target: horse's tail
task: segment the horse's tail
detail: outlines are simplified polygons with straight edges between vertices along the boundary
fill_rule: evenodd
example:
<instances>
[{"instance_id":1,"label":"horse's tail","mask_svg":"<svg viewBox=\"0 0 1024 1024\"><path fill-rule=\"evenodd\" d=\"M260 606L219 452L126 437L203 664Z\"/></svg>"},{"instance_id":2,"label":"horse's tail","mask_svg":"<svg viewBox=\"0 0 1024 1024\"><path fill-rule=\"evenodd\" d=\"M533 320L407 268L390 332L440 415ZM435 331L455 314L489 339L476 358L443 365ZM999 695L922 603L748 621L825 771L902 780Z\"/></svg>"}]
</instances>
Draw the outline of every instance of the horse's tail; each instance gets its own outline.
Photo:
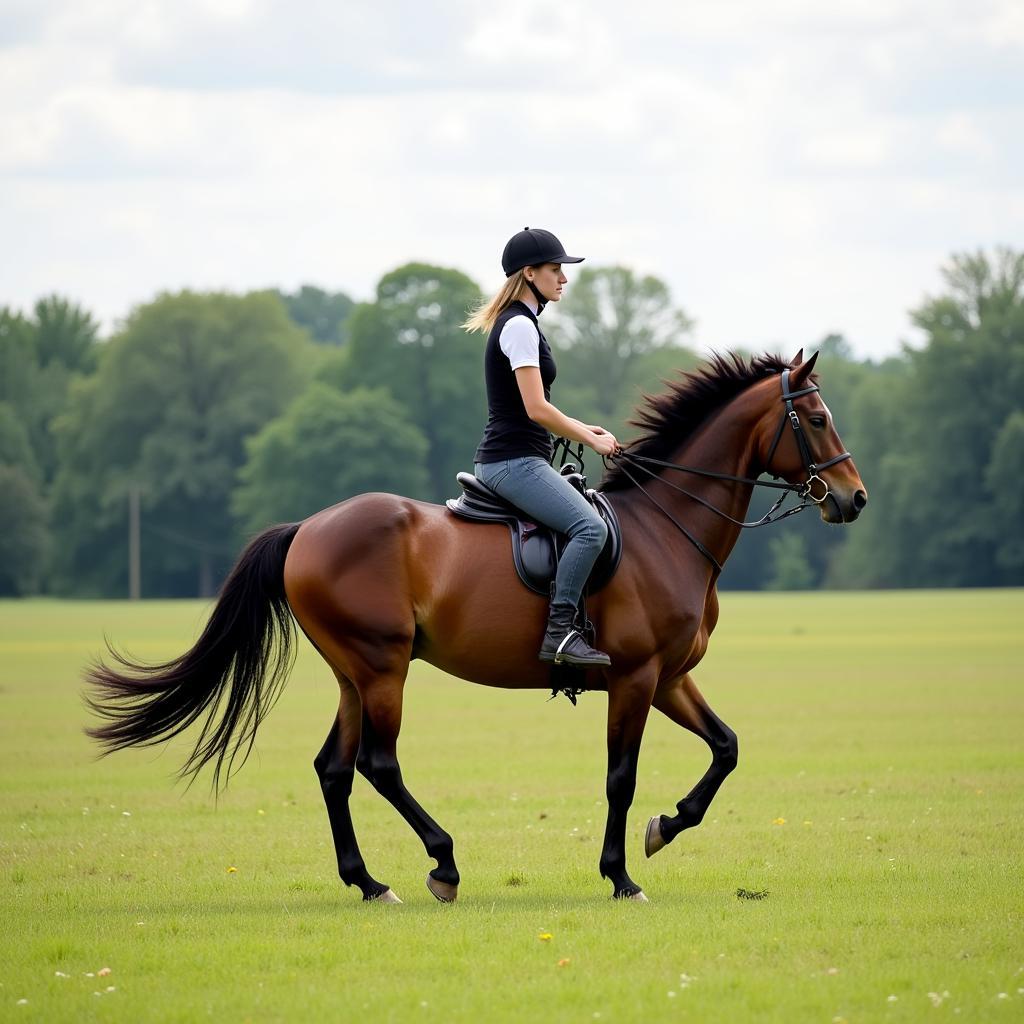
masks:
<instances>
[{"instance_id":1,"label":"horse's tail","mask_svg":"<svg viewBox=\"0 0 1024 1024\"><path fill-rule=\"evenodd\" d=\"M94 692L85 696L86 705L107 722L85 730L103 745L105 754L125 747L154 745L177 735L205 716L196 744L178 774L193 780L206 763L214 761L213 786L218 791L227 759L225 785L240 754L239 768L250 754L256 730L279 696L294 658L295 629L284 588L283 569L286 555L300 524L272 526L251 541L229 575L200 638L188 652L169 662L151 665L132 660L108 647L117 667L110 667L98 660L85 674Z\"/></svg>"}]
</instances>

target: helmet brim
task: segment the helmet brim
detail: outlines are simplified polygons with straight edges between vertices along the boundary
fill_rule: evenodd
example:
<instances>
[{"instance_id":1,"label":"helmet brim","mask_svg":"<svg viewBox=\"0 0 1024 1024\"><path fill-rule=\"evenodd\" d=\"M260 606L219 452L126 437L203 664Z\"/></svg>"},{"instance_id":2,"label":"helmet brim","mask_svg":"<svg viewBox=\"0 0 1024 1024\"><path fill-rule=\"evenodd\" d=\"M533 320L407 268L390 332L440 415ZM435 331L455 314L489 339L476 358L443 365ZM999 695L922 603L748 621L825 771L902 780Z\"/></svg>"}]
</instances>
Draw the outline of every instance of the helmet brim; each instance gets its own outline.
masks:
<instances>
[{"instance_id":1,"label":"helmet brim","mask_svg":"<svg viewBox=\"0 0 1024 1024\"><path fill-rule=\"evenodd\" d=\"M510 277L518 271L523 269L528 266L542 266L549 263L560 264L575 264L583 262L586 258L570 256L564 253L557 253L549 256L545 255L534 262L525 263L510 270L506 271L506 277Z\"/></svg>"}]
</instances>

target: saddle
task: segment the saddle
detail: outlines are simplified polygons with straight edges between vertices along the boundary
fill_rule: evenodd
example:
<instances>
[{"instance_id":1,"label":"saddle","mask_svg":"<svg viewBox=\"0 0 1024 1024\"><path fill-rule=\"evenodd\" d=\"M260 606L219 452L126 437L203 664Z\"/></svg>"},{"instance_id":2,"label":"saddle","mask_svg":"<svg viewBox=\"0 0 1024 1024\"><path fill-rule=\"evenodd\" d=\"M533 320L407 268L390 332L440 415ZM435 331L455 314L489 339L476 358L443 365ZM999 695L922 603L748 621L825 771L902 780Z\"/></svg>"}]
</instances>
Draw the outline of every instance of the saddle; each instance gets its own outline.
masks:
<instances>
[{"instance_id":1,"label":"saddle","mask_svg":"<svg viewBox=\"0 0 1024 1024\"><path fill-rule=\"evenodd\" d=\"M511 534L513 559L519 578L526 587L537 594L548 597L559 559L567 539L565 535L530 520L523 512L504 500L470 473L460 471L456 477L464 492L460 496L446 501L447 509L461 518L476 522L505 523ZM622 553L622 537L617 517L611 505L601 492L586 488L584 477L568 464L562 471L566 479L590 501L608 526L608 537L588 580L586 593L595 593L608 583L617 569Z\"/></svg>"}]
</instances>

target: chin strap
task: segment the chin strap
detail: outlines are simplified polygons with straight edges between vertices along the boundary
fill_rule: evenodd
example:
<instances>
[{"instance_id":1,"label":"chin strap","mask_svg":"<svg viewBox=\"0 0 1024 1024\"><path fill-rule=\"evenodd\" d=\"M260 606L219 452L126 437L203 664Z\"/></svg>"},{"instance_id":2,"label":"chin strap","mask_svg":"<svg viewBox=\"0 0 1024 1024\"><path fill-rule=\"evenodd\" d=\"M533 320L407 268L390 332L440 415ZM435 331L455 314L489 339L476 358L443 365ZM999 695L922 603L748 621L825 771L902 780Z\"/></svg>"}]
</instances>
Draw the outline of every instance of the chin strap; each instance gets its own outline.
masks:
<instances>
[{"instance_id":1,"label":"chin strap","mask_svg":"<svg viewBox=\"0 0 1024 1024\"><path fill-rule=\"evenodd\" d=\"M543 312L547 302L535 284L532 280L527 279L526 282L538 303L538 315Z\"/></svg>"}]
</instances>

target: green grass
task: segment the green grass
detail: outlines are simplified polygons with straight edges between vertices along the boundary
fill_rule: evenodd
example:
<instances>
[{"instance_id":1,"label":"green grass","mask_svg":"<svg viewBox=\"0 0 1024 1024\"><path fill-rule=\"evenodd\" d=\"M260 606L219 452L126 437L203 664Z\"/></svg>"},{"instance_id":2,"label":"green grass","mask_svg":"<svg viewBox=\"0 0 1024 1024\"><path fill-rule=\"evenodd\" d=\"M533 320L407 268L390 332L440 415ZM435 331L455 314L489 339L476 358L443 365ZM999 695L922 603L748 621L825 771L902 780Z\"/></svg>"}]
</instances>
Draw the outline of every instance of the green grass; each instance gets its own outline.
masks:
<instances>
[{"instance_id":1,"label":"green grass","mask_svg":"<svg viewBox=\"0 0 1024 1024\"><path fill-rule=\"evenodd\" d=\"M649 814L669 811L704 770L708 756L701 742L654 714L648 727L629 832L630 871L652 900L649 905L613 903L596 869L604 819L604 696L584 695L577 709L538 693L505 693L467 685L417 663L409 680L401 754L409 788L454 836L463 882L458 905L439 906L422 884L429 862L408 827L359 779L352 809L368 867L403 896L404 906L365 905L336 878L330 835L311 761L327 732L337 698L332 675L306 644L283 697L263 727L253 757L216 806L202 783L185 792L168 781L184 748L121 753L98 763L84 735L77 675L107 634L139 656L155 659L180 652L196 634L205 613L200 603L0 603L0 1020L463 1021L830 1021L1021 1020L1024 1014L1021 848L1024 592L724 595L721 624L697 677L711 704L740 736L740 763L702 825L645 862L641 833ZM737 899L737 888L769 892L763 900Z\"/></svg>"}]
</instances>

